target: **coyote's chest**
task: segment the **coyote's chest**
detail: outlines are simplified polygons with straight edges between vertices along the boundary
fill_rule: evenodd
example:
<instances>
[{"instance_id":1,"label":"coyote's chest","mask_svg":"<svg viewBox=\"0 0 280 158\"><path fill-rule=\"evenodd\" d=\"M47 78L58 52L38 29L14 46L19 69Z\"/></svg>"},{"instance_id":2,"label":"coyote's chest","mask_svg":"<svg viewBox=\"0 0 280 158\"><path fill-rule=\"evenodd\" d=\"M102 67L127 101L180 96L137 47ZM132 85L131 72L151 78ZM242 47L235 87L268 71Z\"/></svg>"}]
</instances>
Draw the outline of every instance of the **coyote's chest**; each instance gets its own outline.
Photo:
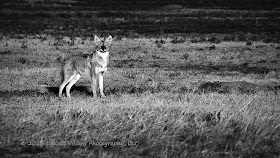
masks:
<instances>
[{"instance_id":1,"label":"coyote's chest","mask_svg":"<svg viewBox=\"0 0 280 158\"><path fill-rule=\"evenodd\" d=\"M109 53L107 52L105 53L100 53L96 54L92 61L91 62L93 63L91 63L93 67L91 68L94 68L96 73L105 72L107 71L107 67L109 60Z\"/></svg>"}]
</instances>

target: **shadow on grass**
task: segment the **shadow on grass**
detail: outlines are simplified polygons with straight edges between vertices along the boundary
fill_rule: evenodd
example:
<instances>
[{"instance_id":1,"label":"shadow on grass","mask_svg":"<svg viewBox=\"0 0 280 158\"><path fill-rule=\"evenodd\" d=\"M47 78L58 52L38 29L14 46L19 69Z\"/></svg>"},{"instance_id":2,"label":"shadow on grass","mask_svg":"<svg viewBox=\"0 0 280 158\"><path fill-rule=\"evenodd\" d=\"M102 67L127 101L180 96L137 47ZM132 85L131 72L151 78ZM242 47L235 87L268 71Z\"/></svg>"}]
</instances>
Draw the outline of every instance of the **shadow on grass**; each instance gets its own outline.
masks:
<instances>
[{"instance_id":1,"label":"shadow on grass","mask_svg":"<svg viewBox=\"0 0 280 158\"><path fill-rule=\"evenodd\" d=\"M19 91L21 90L9 91L0 91L0 97L6 98L5 97L20 96L42 96L47 94L48 95L58 96L59 88L57 87L47 86L43 85L45 86L40 86L40 88L39 89L31 90L27 90ZM80 93L86 93L88 95L92 95L92 94L87 86L76 86L74 85L71 89L71 94L75 91L79 92ZM63 94L65 94L65 88L63 91Z\"/></svg>"},{"instance_id":2,"label":"shadow on grass","mask_svg":"<svg viewBox=\"0 0 280 158\"><path fill-rule=\"evenodd\" d=\"M106 87L104 91L106 96L114 95L129 94L133 94L140 95L146 92L155 93L165 92L180 93L194 93L198 94L207 93L213 93L228 94L232 93L243 94L252 94L256 93L260 91L267 92L272 92L276 94L280 92L280 85L274 84L276 85L259 85L243 81L231 82L222 82L216 81L214 82L206 82L200 83L193 87L181 87L174 89L170 86L165 86L167 85L160 84L154 87L150 87L147 85L135 86L137 85L117 85L109 87ZM14 96L58 96L58 87L42 86L38 89L34 90L30 90L18 91L20 90L12 91L0 91L0 97L4 98L8 98ZM84 94L88 96L92 96L92 91L90 86L78 85L71 88L71 95L76 94L74 93ZM65 88L63 93L65 96Z\"/></svg>"}]
</instances>

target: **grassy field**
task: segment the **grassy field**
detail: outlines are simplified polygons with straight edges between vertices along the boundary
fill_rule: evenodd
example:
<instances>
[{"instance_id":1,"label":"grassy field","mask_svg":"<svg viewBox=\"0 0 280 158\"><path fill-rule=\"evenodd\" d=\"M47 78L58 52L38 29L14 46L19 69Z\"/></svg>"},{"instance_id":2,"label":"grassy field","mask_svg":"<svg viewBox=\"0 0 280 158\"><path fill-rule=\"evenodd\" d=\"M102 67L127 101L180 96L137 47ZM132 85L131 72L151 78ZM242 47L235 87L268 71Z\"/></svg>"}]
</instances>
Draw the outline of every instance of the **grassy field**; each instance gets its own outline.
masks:
<instances>
[{"instance_id":1,"label":"grassy field","mask_svg":"<svg viewBox=\"0 0 280 158\"><path fill-rule=\"evenodd\" d=\"M185 9L168 13L162 10L151 12L72 12L74 13L53 11L35 12L2 10L1 16L0 63L0 156L6 157L147 157L280 157L280 151L280 74L279 70L280 64L279 23L278 12L254 11ZM89 81L81 80L72 88L72 99L58 98L58 87L61 81L60 68L62 60L72 55L91 53L94 49L93 34L114 34L108 72L104 78L105 98L93 99ZM252 23L245 28L240 25Z\"/></svg>"}]
</instances>

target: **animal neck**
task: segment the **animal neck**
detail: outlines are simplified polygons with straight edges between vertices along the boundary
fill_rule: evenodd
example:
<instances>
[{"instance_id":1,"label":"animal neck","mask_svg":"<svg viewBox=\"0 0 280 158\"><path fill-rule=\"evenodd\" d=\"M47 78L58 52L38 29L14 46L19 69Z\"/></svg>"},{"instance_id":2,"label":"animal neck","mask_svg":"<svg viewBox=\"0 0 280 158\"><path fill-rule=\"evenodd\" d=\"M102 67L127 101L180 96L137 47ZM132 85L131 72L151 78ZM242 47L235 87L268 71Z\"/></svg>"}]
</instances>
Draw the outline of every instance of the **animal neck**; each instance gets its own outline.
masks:
<instances>
[{"instance_id":1,"label":"animal neck","mask_svg":"<svg viewBox=\"0 0 280 158\"><path fill-rule=\"evenodd\" d=\"M92 62L96 63L99 67L107 67L108 63L108 60L109 52L101 53L95 52L93 56Z\"/></svg>"}]
</instances>

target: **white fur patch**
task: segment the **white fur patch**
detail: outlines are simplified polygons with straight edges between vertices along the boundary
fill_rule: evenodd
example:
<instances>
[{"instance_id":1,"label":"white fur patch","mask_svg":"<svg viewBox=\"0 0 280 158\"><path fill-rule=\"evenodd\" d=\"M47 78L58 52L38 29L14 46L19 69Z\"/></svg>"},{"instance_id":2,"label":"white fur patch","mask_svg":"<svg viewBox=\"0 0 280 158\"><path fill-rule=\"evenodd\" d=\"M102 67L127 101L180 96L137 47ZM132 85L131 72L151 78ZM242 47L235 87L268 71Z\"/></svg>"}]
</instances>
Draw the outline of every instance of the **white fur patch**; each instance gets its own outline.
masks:
<instances>
[{"instance_id":1,"label":"white fur patch","mask_svg":"<svg viewBox=\"0 0 280 158\"><path fill-rule=\"evenodd\" d=\"M97 63L101 66L103 67L101 68L106 68L108 64L108 62L109 52L107 51L103 53L99 52L101 51L96 51L97 55L102 58L102 61L98 61L98 60L97 58Z\"/></svg>"},{"instance_id":2,"label":"white fur patch","mask_svg":"<svg viewBox=\"0 0 280 158\"><path fill-rule=\"evenodd\" d=\"M104 67L97 67L95 68L96 74L102 73L100 72L104 72L104 74L107 70L107 67L103 68Z\"/></svg>"}]
</instances>

